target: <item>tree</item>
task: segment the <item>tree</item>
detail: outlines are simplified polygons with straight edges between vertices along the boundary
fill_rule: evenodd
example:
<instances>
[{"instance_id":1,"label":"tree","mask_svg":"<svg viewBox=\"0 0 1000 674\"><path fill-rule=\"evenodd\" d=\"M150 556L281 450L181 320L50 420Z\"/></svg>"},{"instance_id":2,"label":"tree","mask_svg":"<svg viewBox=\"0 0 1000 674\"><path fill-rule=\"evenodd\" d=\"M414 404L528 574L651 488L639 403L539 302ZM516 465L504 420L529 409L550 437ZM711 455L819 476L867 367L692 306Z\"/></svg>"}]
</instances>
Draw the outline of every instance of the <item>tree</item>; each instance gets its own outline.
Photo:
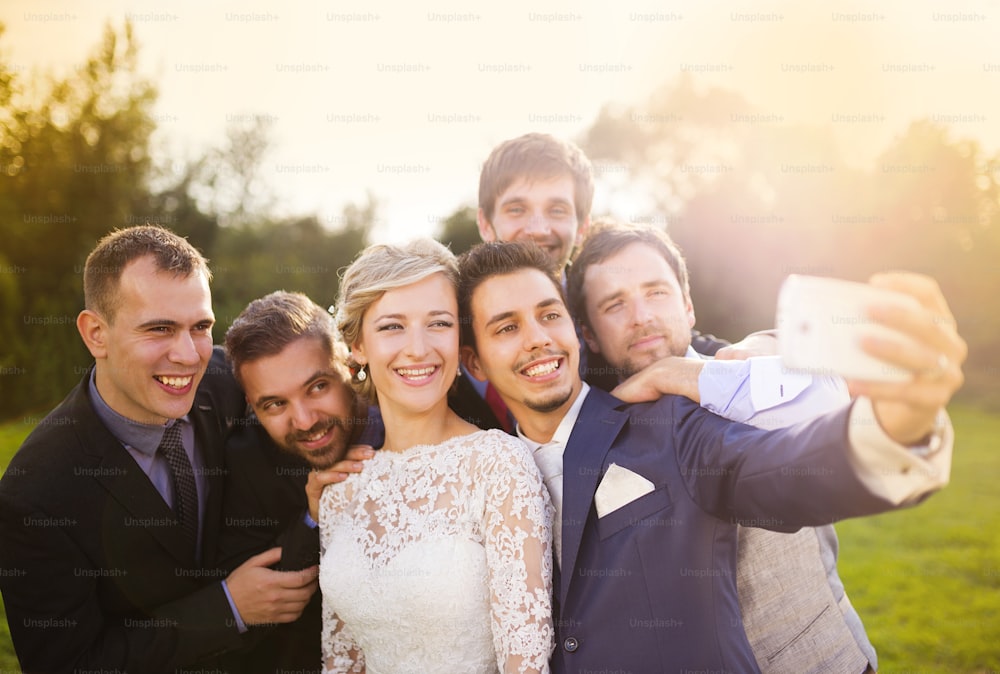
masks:
<instances>
[{"instance_id":1,"label":"tree","mask_svg":"<svg viewBox=\"0 0 1000 674\"><path fill-rule=\"evenodd\" d=\"M455 211L442 221L435 238L442 243L448 246L455 255L459 255L473 247L481 241L477 226L476 209L469 206L460 206Z\"/></svg>"},{"instance_id":2,"label":"tree","mask_svg":"<svg viewBox=\"0 0 1000 674\"><path fill-rule=\"evenodd\" d=\"M687 77L663 87L640 106L606 106L580 142L595 163L599 191L626 197L607 201L619 219L660 224L678 241L688 259L699 328L734 339L751 330L773 326L776 291L785 275L796 273L864 280L874 271L903 268L932 274L942 286L970 348L965 394L982 397L995 390L996 354L1000 348L1000 316L988 310L1000 289L1000 270L995 263L1000 247L1000 157L985 157L976 141L951 139L947 128L920 119L888 146L869 171L846 167L830 126L790 125L766 110L754 110L738 95L715 89L699 93Z\"/></svg>"},{"instance_id":3,"label":"tree","mask_svg":"<svg viewBox=\"0 0 1000 674\"><path fill-rule=\"evenodd\" d=\"M25 89L17 77L0 61L0 166L0 227L8 269L17 270L14 280L3 283L21 299L19 306L4 304L4 368L22 374L14 386L1 386L0 403L9 415L47 405L80 378L81 369L88 359L74 328L75 317L82 305L81 271L84 257L99 237L115 226L125 224L138 195L143 194L150 163L147 144L154 125L150 112L156 96L155 88L137 72L138 47L130 22L118 30L109 25L93 54L71 77L43 79L38 91Z\"/></svg>"}]
</instances>

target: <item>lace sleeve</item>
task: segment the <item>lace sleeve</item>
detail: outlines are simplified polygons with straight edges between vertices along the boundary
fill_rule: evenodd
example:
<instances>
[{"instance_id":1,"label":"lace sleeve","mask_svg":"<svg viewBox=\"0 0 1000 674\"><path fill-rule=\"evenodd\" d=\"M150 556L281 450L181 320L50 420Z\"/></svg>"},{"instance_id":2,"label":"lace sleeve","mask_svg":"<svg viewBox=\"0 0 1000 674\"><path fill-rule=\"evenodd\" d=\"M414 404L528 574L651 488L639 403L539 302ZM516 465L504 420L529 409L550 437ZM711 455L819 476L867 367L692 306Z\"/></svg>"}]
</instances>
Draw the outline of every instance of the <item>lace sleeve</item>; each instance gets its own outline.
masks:
<instances>
[{"instance_id":1,"label":"lace sleeve","mask_svg":"<svg viewBox=\"0 0 1000 674\"><path fill-rule=\"evenodd\" d=\"M363 674L365 670L365 662L363 653L351 635L345 624L339 618L324 598L323 603L322 642L323 674Z\"/></svg>"},{"instance_id":2,"label":"lace sleeve","mask_svg":"<svg viewBox=\"0 0 1000 674\"><path fill-rule=\"evenodd\" d=\"M343 483L334 483L326 486L322 492L319 503L319 519L318 524L320 532L320 552L321 560L329 545L330 530L327 524L332 517L342 516L343 509L350 498L349 486Z\"/></svg>"},{"instance_id":3,"label":"lace sleeve","mask_svg":"<svg viewBox=\"0 0 1000 674\"><path fill-rule=\"evenodd\" d=\"M491 623L497 660L504 672L549 672L548 663L554 640L551 604L552 578L551 530L552 510L547 491L525 445L519 440L496 430L488 434L496 439L488 445L493 451L484 451L478 472L485 487L485 505L483 526L491 597Z\"/></svg>"},{"instance_id":4,"label":"lace sleeve","mask_svg":"<svg viewBox=\"0 0 1000 674\"><path fill-rule=\"evenodd\" d=\"M333 608L324 596L322 604L322 629L321 640L324 674L339 674L344 673L357 674L365 672L365 662L363 653L344 622L340 620ZM345 485L330 485L323 491L320 502L320 529L321 565L330 542L330 528L328 524L332 517L342 516L342 509L347 497Z\"/></svg>"}]
</instances>

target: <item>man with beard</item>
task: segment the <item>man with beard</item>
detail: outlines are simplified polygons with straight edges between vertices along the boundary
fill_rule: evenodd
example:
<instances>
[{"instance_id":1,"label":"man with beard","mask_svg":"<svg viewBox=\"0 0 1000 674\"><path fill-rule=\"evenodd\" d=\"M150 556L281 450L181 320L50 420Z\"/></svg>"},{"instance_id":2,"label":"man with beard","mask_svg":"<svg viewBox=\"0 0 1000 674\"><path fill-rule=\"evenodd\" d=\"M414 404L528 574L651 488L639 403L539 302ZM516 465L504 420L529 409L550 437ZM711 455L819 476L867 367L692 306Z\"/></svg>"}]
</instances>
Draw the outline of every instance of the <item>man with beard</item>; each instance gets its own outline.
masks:
<instances>
[{"instance_id":1,"label":"man with beard","mask_svg":"<svg viewBox=\"0 0 1000 674\"><path fill-rule=\"evenodd\" d=\"M553 602L557 636L551 671L759 671L740 619L736 581L737 524L787 531L914 504L948 481L953 436L943 408L963 381L961 366L968 353L943 295L932 278L898 272L873 278L872 284L910 294L918 302L909 307L873 306L873 319L904 336L863 342L866 353L913 372L905 384L854 382L860 398L807 424L767 432L717 417L677 395L664 396L654 403L628 404L580 381L577 336L552 262L537 247L516 243L485 243L460 257L459 303L464 365L475 377L492 382L518 421L517 433L532 450L556 508L553 536L558 569Z\"/></svg>"},{"instance_id":2,"label":"man with beard","mask_svg":"<svg viewBox=\"0 0 1000 674\"><path fill-rule=\"evenodd\" d=\"M188 241L160 227L138 226L113 231L101 239L88 256L83 270L84 308L77 317L76 329L95 361L63 402L38 424L18 451L0 482L0 569L20 569L20 574L0 574L6 616L21 668L26 672L140 672L148 674L215 668L216 656L241 644L241 625L292 621L317 591L316 569L284 574L267 568L278 560L278 551L261 548L227 573L216 573L223 486L223 447L233 419L241 413L240 392L226 369L222 350L212 347L211 273L204 257Z\"/></svg>"},{"instance_id":3,"label":"man with beard","mask_svg":"<svg viewBox=\"0 0 1000 674\"><path fill-rule=\"evenodd\" d=\"M317 524L308 515L305 488L310 472L332 470L328 481L338 481L360 469L360 460L371 456L371 447L348 447L356 439L379 447L381 440L361 432L368 428L377 433L381 426L369 425L367 405L354 394L344 354L338 350L331 316L303 294L277 291L250 303L226 332L226 353L252 412L226 446L227 473L224 531L220 544L225 569L275 544L283 549L278 569L302 569L318 564L319 545ZM321 598L318 592L297 622L250 632L248 646L231 665L242 672L320 671Z\"/></svg>"},{"instance_id":4,"label":"man with beard","mask_svg":"<svg viewBox=\"0 0 1000 674\"><path fill-rule=\"evenodd\" d=\"M665 377L671 377L668 361L686 356L694 367L703 364L689 344L695 318L684 257L666 233L654 227L609 223L596 228L583 245L570 272L568 282L570 309L580 325L593 362L605 362L607 371L618 373L615 394L631 401L659 398ZM838 541L833 525L803 528L791 535L751 527L738 529L737 585L743 623L760 670L768 674L811 671L864 672L877 669L876 653L836 571ZM715 412L727 417L764 428L777 428L817 416L850 401L845 382L839 377L801 375L791 380L803 384L789 391L786 402L759 414L738 405ZM742 368L782 369L779 356L731 363Z\"/></svg>"}]
</instances>

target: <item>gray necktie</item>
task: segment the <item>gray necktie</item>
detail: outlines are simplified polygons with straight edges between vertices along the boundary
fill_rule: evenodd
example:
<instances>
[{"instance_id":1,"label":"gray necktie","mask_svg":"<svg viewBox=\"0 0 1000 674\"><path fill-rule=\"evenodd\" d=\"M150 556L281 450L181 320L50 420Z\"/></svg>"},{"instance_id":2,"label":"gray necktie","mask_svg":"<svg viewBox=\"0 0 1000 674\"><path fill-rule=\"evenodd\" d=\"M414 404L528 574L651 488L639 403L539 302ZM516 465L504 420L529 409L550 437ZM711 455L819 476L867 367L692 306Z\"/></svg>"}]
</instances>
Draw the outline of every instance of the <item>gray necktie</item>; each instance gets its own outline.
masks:
<instances>
[{"instance_id":1,"label":"gray necktie","mask_svg":"<svg viewBox=\"0 0 1000 674\"><path fill-rule=\"evenodd\" d=\"M196 544L198 528L198 496L192 466L181 440L181 423L175 422L166 429L158 448L170 466L174 493L174 501L173 508L185 534L194 549Z\"/></svg>"}]
</instances>

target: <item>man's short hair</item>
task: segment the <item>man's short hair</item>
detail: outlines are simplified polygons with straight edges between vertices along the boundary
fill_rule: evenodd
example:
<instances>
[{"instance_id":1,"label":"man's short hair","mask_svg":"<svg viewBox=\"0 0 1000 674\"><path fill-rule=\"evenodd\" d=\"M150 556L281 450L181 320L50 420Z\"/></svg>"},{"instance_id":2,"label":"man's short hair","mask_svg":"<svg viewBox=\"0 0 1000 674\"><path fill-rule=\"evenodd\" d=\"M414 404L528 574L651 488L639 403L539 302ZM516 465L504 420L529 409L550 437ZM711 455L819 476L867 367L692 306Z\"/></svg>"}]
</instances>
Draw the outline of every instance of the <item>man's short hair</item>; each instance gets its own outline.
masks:
<instances>
[{"instance_id":1,"label":"man's short hair","mask_svg":"<svg viewBox=\"0 0 1000 674\"><path fill-rule=\"evenodd\" d=\"M519 242L490 242L479 244L461 255L458 260L459 273L458 294L462 343L475 348L476 344L472 323L471 300L476 289L483 283L493 277L510 274L527 269L534 269L542 272L551 280L561 299L565 301L559 273L556 265L543 249L532 242Z\"/></svg>"},{"instance_id":2,"label":"man's short hair","mask_svg":"<svg viewBox=\"0 0 1000 674\"><path fill-rule=\"evenodd\" d=\"M584 278L589 267L602 262L633 243L645 244L656 251L663 257L674 272L686 300L690 300L689 278L685 260L679 249L666 232L653 226L626 224L615 222L604 222L596 225L584 242L569 269L567 280L567 289L570 310L577 320L588 327L590 326L586 308L586 295L584 289Z\"/></svg>"},{"instance_id":3,"label":"man's short hair","mask_svg":"<svg viewBox=\"0 0 1000 674\"><path fill-rule=\"evenodd\" d=\"M120 304L118 289L123 270L131 263L146 256L152 256L158 271L171 273L176 276L189 277L196 273L202 273L207 281L211 281L211 272L206 258L185 239L162 227L149 225L141 225L123 229L116 230L102 238L88 256L84 266L84 285L85 307L112 323Z\"/></svg>"},{"instance_id":4,"label":"man's short hair","mask_svg":"<svg viewBox=\"0 0 1000 674\"><path fill-rule=\"evenodd\" d=\"M594 185L592 165L580 148L570 142L558 139L548 134L529 133L499 144L491 153L483 165L480 176L479 203L487 221L492 222L496 199L518 179L548 179L569 175L574 183L574 205L578 220L590 216L593 201Z\"/></svg>"},{"instance_id":5,"label":"man's short hair","mask_svg":"<svg viewBox=\"0 0 1000 674\"><path fill-rule=\"evenodd\" d=\"M235 320L227 331L225 337L225 350L236 378L242 386L241 368L245 364L267 357L278 355L291 344L301 339L313 339L318 341L330 357L332 367L346 385L350 380L346 348L335 339L335 327L331 315L302 293L282 291L273 292L250 303Z\"/></svg>"}]
</instances>

